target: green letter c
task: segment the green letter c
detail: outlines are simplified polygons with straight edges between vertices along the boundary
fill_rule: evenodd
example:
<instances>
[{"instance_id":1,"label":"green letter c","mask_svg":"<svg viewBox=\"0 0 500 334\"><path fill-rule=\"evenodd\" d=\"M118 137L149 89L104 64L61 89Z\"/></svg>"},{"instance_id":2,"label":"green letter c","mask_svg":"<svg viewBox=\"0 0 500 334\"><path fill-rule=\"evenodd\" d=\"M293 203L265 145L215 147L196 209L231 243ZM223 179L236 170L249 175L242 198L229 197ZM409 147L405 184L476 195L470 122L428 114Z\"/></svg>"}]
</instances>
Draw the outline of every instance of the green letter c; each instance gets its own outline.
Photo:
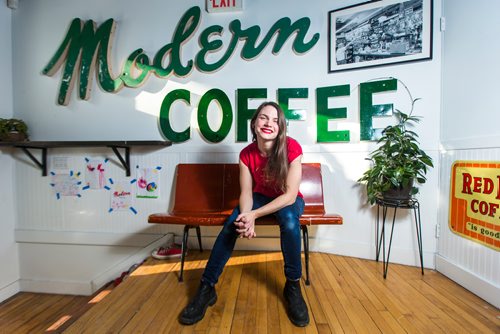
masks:
<instances>
[{"instance_id":1,"label":"green letter c","mask_svg":"<svg viewBox=\"0 0 500 334\"><path fill-rule=\"evenodd\" d=\"M190 106L190 91L183 89L177 89L167 94L164 99L161 106L159 118L159 125L161 131L165 137L173 142L183 142L190 139L190 125L185 130L181 132L177 132L172 129L169 118L169 114L171 105L177 100L181 100L185 101Z\"/></svg>"}]
</instances>

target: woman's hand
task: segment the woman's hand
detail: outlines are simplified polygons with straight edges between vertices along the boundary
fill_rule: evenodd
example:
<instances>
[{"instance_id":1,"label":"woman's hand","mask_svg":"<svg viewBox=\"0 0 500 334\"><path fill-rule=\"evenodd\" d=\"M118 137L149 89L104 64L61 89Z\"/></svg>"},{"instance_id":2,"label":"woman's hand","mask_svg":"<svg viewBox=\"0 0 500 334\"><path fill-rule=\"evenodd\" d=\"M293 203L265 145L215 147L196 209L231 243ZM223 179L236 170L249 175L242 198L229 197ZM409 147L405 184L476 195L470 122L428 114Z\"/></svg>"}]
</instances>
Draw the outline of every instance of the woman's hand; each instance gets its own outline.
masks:
<instances>
[{"instance_id":1,"label":"woman's hand","mask_svg":"<svg viewBox=\"0 0 500 334\"><path fill-rule=\"evenodd\" d=\"M256 237L255 228L255 221L256 217L254 211L250 211L245 213L241 213L236 219L234 223L237 227L236 231L240 234L240 238L245 238L243 237L250 239L254 237Z\"/></svg>"}]
</instances>

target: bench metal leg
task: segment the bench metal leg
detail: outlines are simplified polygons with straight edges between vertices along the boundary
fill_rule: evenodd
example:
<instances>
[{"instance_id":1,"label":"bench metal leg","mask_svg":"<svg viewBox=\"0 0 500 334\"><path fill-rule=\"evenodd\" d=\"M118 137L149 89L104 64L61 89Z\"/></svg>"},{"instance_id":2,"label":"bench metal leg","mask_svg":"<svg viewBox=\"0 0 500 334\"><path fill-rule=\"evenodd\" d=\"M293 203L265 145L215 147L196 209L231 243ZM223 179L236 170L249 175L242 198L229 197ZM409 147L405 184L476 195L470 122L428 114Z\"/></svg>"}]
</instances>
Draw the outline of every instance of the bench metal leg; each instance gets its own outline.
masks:
<instances>
[{"instance_id":1,"label":"bench metal leg","mask_svg":"<svg viewBox=\"0 0 500 334\"><path fill-rule=\"evenodd\" d=\"M188 241L189 229L193 227L189 225L186 225L184 228L183 239L181 247L181 267L179 279L179 283L183 281L183 271L185 258L187 250L187 243Z\"/></svg>"},{"instance_id":2,"label":"bench metal leg","mask_svg":"<svg viewBox=\"0 0 500 334\"><path fill-rule=\"evenodd\" d=\"M305 257L306 275L306 279L305 283L306 285L310 285L309 274L309 246L308 233L308 229L306 225L301 225L301 227L303 234L304 251Z\"/></svg>"},{"instance_id":3,"label":"bench metal leg","mask_svg":"<svg viewBox=\"0 0 500 334\"><path fill-rule=\"evenodd\" d=\"M200 251L201 252L203 251L202 247L201 236L201 231L199 226L185 225L184 229L182 245L181 252L182 250L181 259L181 267L179 279L179 283L183 281L183 272L184 264L188 246L188 243L189 229L194 228L196 228L196 230Z\"/></svg>"},{"instance_id":4,"label":"bench metal leg","mask_svg":"<svg viewBox=\"0 0 500 334\"><path fill-rule=\"evenodd\" d=\"M200 252L204 251L203 250L202 247L201 234L200 227L198 226L196 226L196 230L199 246Z\"/></svg>"}]
</instances>

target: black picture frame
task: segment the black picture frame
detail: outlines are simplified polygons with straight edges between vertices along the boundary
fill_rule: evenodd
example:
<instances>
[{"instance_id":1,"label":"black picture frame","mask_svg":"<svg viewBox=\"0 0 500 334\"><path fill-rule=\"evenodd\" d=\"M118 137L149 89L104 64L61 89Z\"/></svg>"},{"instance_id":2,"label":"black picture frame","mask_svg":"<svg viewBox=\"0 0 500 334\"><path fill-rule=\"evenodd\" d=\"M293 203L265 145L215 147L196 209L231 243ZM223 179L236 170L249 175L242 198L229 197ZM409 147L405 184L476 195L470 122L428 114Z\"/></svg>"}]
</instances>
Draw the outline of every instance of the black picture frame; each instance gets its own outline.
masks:
<instances>
[{"instance_id":1,"label":"black picture frame","mask_svg":"<svg viewBox=\"0 0 500 334\"><path fill-rule=\"evenodd\" d=\"M352 70L432 59L433 9L433 0L379 0L377 1L370 1L330 11L328 15L328 73Z\"/></svg>"}]
</instances>

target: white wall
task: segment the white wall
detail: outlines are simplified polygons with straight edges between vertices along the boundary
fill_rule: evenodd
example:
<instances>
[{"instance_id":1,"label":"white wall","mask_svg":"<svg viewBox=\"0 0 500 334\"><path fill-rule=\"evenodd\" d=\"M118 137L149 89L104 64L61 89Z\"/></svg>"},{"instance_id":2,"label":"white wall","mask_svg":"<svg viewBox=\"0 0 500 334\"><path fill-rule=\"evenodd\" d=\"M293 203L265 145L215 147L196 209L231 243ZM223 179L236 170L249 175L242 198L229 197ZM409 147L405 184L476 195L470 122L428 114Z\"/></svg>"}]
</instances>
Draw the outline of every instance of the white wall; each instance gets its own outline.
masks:
<instances>
[{"instance_id":1,"label":"white wall","mask_svg":"<svg viewBox=\"0 0 500 334\"><path fill-rule=\"evenodd\" d=\"M446 23L443 66L443 94L444 106L442 113L441 139L445 148L466 149L481 147L497 147L500 140L498 128L499 110L497 99L497 93L500 87L500 68L497 55L500 51L500 44L490 42L498 39L498 34L500 30L500 22L494 18L500 9L500 3L496 1L481 0L473 3L465 0L453 1L446 0L444 4ZM467 28L463 25L464 17L468 21ZM473 45L468 41L477 41Z\"/></svg>"},{"instance_id":2,"label":"white wall","mask_svg":"<svg viewBox=\"0 0 500 334\"><path fill-rule=\"evenodd\" d=\"M327 12L357 2L355 1L275 1L254 0L245 2L245 10L240 13L209 15L204 10L204 1L149 0L146 9L137 11L135 1L100 1L24 0L13 14L14 93L15 113L32 125L32 140L107 140L162 139L156 123L161 103L168 91L181 87L192 91L191 103L195 108L202 94L212 88L220 88L228 95L234 110L236 106L235 92L237 88L268 88L268 99L275 100L277 88L308 87L309 99L293 101L293 107L307 110L307 121L290 123L289 133L303 144L306 161L323 163L326 210L344 215L344 226L313 228L311 248L315 250L373 259L375 211L367 207L360 187L356 186L356 181L368 166L365 158L376 145L359 141L359 83L382 77L396 77L405 82L415 96L423 99L417 103L415 114L425 117L418 129L423 147L435 160L436 167L428 176L428 182L421 189L424 259L426 267L434 268L436 241L434 234L438 209L439 136L440 112L440 52L434 52L434 60L331 74L327 73ZM17 194L19 219L16 228L21 250L21 278L31 287L50 286L51 281L66 282L70 291L74 277L71 272L78 269L71 259L77 253L79 262L96 262L84 280L91 283L93 277L105 277L106 268L116 268L133 254L146 254L143 250L167 232L181 233L181 228L150 226L146 223L148 214L167 210L175 165L180 162L236 162L239 150L246 144L236 143L235 122L227 139L216 145L203 141L194 124L190 141L161 150L134 150L132 157L132 166L162 166L161 198L157 200L136 200L137 215L127 212L108 213L109 195L104 191L86 191L80 199L68 198L56 199L49 184L50 178L42 178L39 171L20 154L15 164L18 189L30 189ZM94 82L90 101L79 101L74 93L67 108L55 104L61 74L50 77L39 74L60 44L71 20L76 17L95 20L99 24L111 17L118 23L110 59L117 73L127 56L136 48L143 47L151 58L164 45L170 42L180 16L193 5L202 7L202 19L195 37L184 46L182 56L184 60L193 58L198 50L196 39L204 28L216 24L224 27L223 39L226 47L230 37L229 22L238 18L244 27L260 25L263 35L281 17L290 17L293 22L304 16L311 19L309 38L317 31L321 35L319 43L307 53L299 56L293 53L288 41L278 55L272 55L270 44L260 56L250 62L239 58L240 45L227 64L216 73L206 74L194 70L188 77L163 79L151 76L142 88L132 89L126 88L115 94L104 93ZM350 83L352 92L350 97L336 100L339 106L348 106L348 118L334 126L351 130L351 143L316 144L316 87ZM406 212L398 218L391 260L398 263L419 264L413 221ZM112 153L105 149L83 150L53 149L50 156L68 156L70 166L76 171L83 171L85 156L111 157L109 176L116 180L125 178ZM265 238L240 243L239 247L250 249L280 249L275 228L262 228L256 232ZM396 108L407 110L408 102L404 90L376 96L376 103L394 102ZM127 239L143 235L152 237L135 248L120 254L129 244L115 234ZM189 108L174 111L174 126L182 128ZM29 255L37 253L37 260L46 270L32 270ZM206 228L204 241L209 247L218 230ZM440 32L435 28L433 50L441 50ZM440 15L440 0L435 2L435 27ZM98 245L88 244L93 237L108 240ZM217 112L213 111L212 119L217 119ZM262 101L253 101L255 107Z\"/></svg>"},{"instance_id":3,"label":"white wall","mask_svg":"<svg viewBox=\"0 0 500 334\"><path fill-rule=\"evenodd\" d=\"M456 235L450 230L448 222L451 168L455 160L500 161L500 152L498 124L500 123L500 111L498 100L500 69L496 55L500 52L500 44L494 42L500 33L500 23L497 17L500 10L500 3L484 0L471 2L466 0L444 0L443 12L447 22L443 40L443 102L441 128L443 150L441 154L440 185L440 209L439 219L441 227L441 235L438 248L437 269L496 306L500 308L500 253L492 249ZM472 46L468 41L476 41ZM463 24L466 17L467 24Z\"/></svg>"},{"instance_id":4,"label":"white wall","mask_svg":"<svg viewBox=\"0 0 500 334\"><path fill-rule=\"evenodd\" d=\"M8 153L2 150L0 153L0 223L0 266L2 269L0 272L0 301L6 299L19 291L19 271L18 250L14 238L15 219L16 215L14 201L15 201L14 170L14 160ZM0 118L11 118L13 113L12 84L12 63L11 12L3 3L0 7L0 45L3 51L0 55L0 73L2 73L2 79L0 82Z\"/></svg>"}]
</instances>

